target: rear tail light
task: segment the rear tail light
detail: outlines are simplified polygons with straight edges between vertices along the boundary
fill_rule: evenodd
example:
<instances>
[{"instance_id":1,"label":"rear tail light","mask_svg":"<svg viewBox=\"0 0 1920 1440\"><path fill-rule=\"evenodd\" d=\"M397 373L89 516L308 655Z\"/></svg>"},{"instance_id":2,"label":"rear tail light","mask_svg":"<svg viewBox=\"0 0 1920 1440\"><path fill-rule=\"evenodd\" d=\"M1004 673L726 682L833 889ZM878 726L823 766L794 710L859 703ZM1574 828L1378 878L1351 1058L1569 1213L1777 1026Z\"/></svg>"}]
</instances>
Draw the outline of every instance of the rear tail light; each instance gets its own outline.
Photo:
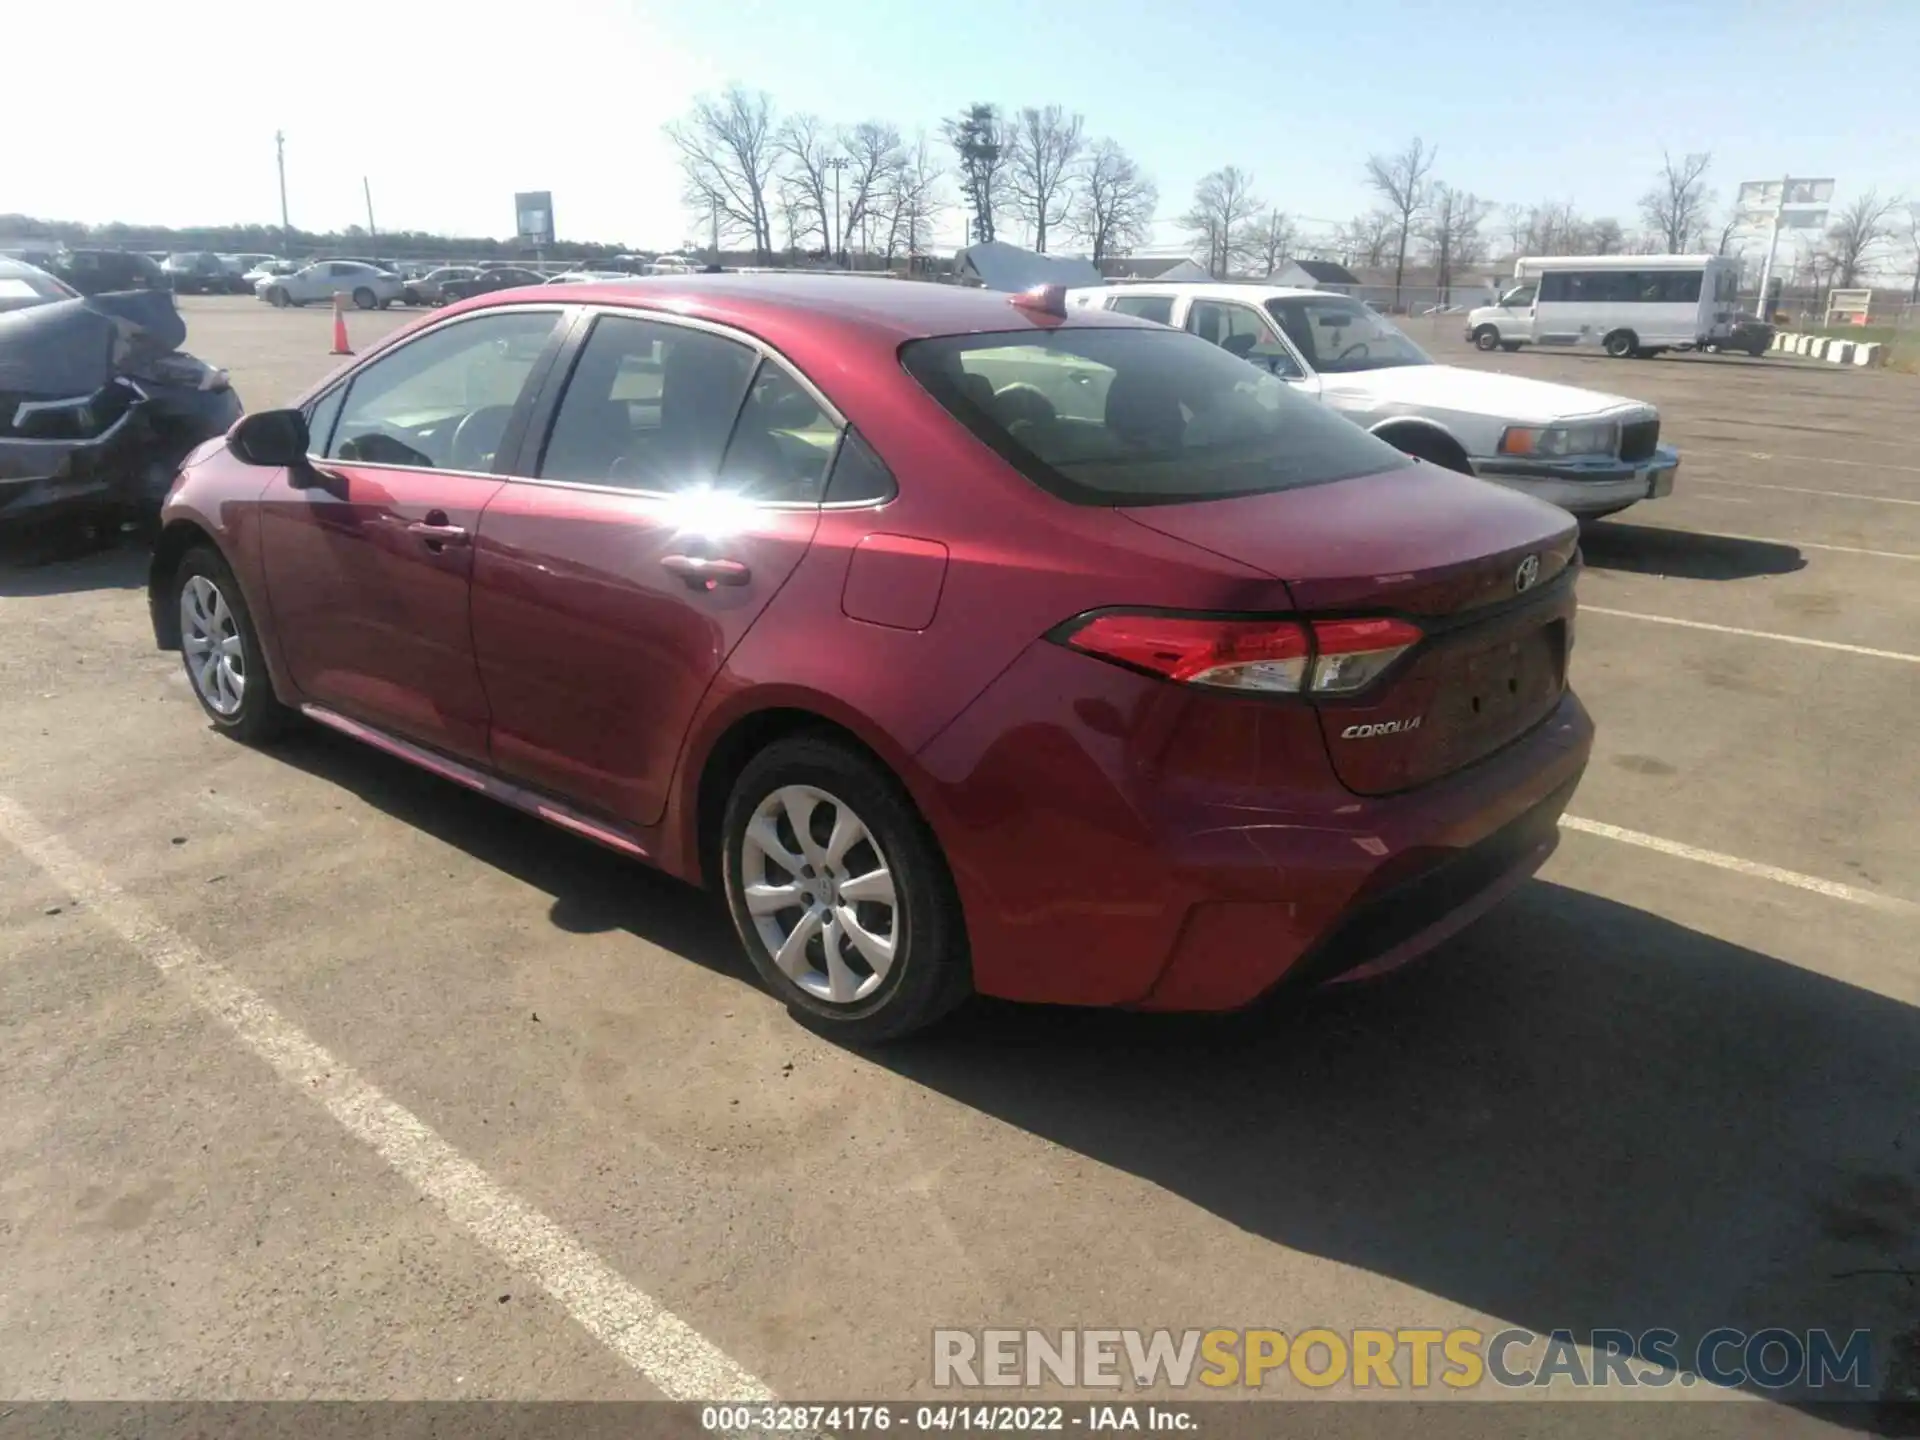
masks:
<instances>
[{"instance_id":1,"label":"rear tail light","mask_svg":"<svg viewBox=\"0 0 1920 1440\"><path fill-rule=\"evenodd\" d=\"M1418 627L1396 619L1325 620L1306 622L1110 612L1083 621L1059 637L1063 644L1087 654L1177 682L1227 690L1296 694L1349 695L1372 683L1423 636Z\"/></svg>"},{"instance_id":2,"label":"rear tail light","mask_svg":"<svg viewBox=\"0 0 1920 1440\"><path fill-rule=\"evenodd\" d=\"M1312 622L1317 654L1312 690L1317 694L1348 695L1365 688L1386 671L1404 652L1419 642L1423 634L1415 625L1396 619L1356 619Z\"/></svg>"}]
</instances>

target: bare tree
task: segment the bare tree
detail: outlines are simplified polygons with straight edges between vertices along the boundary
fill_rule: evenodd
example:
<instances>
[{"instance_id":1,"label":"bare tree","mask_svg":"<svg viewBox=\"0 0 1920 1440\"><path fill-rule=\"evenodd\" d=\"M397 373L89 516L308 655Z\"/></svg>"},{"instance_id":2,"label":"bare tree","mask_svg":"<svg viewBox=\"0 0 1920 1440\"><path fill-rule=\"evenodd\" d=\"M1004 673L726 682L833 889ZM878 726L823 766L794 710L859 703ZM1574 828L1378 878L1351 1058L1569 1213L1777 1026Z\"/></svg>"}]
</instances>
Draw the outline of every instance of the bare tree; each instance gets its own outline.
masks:
<instances>
[{"instance_id":1,"label":"bare tree","mask_svg":"<svg viewBox=\"0 0 1920 1440\"><path fill-rule=\"evenodd\" d=\"M1913 252L1914 271L1909 294L1909 306L1920 303L1920 202L1914 202L1907 205L1907 245Z\"/></svg>"},{"instance_id":2,"label":"bare tree","mask_svg":"<svg viewBox=\"0 0 1920 1440\"><path fill-rule=\"evenodd\" d=\"M1014 212L1025 221L1033 235L1035 251L1046 253L1049 233L1066 219L1073 197L1074 165L1084 148L1083 119L1079 114L1067 116L1057 104L1043 108L1025 107L1012 120L1013 145L1008 170L1008 190Z\"/></svg>"},{"instance_id":3,"label":"bare tree","mask_svg":"<svg viewBox=\"0 0 1920 1440\"><path fill-rule=\"evenodd\" d=\"M1244 248L1247 224L1263 207L1252 190L1253 175L1231 165L1205 175L1196 187L1193 206L1179 222L1206 249L1208 273L1223 278L1230 273L1234 259Z\"/></svg>"},{"instance_id":4,"label":"bare tree","mask_svg":"<svg viewBox=\"0 0 1920 1440\"><path fill-rule=\"evenodd\" d=\"M1879 258L1881 248L1894 234L1892 218L1903 202L1897 197L1881 198L1877 190L1869 189L1839 211L1826 234L1827 248L1831 261L1831 285L1843 289L1852 287L1863 270L1872 268Z\"/></svg>"},{"instance_id":5,"label":"bare tree","mask_svg":"<svg viewBox=\"0 0 1920 1440\"><path fill-rule=\"evenodd\" d=\"M1542 202L1529 208L1526 253L1540 255L1583 254L1590 248L1592 225L1579 214L1570 200Z\"/></svg>"},{"instance_id":6,"label":"bare tree","mask_svg":"<svg viewBox=\"0 0 1920 1440\"><path fill-rule=\"evenodd\" d=\"M1588 252L1597 255L1610 255L1624 252L1626 243L1625 233L1619 221L1611 217L1600 217L1583 226L1585 245Z\"/></svg>"},{"instance_id":7,"label":"bare tree","mask_svg":"<svg viewBox=\"0 0 1920 1440\"><path fill-rule=\"evenodd\" d=\"M1297 226L1290 216L1276 208L1258 221L1252 231L1254 259L1263 276L1272 276L1292 255L1299 238Z\"/></svg>"},{"instance_id":8,"label":"bare tree","mask_svg":"<svg viewBox=\"0 0 1920 1440\"><path fill-rule=\"evenodd\" d=\"M844 237L860 234L862 251L871 251L871 233L877 218L884 227L884 216L875 217L876 208L884 205L890 192L893 173L903 161L900 133L894 125L869 120L855 126L842 138L842 150L848 161L845 172L847 199L843 231L843 261L848 247Z\"/></svg>"},{"instance_id":9,"label":"bare tree","mask_svg":"<svg viewBox=\"0 0 1920 1440\"><path fill-rule=\"evenodd\" d=\"M1531 212L1529 207L1516 202L1505 205L1502 210L1501 227L1507 238L1510 255L1517 257L1526 253L1531 236Z\"/></svg>"},{"instance_id":10,"label":"bare tree","mask_svg":"<svg viewBox=\"0 0 1920 1440\"><path fill-rule=\"evenodd\" d=\"M1667 253L1683 253L1702 239L1712 194L1706 187L1705 176L1711 164L1711 154L1707 152L1688 153L1677 162L1670 153L1663 151L1663 166L1656 186L1643 196L1640 203L1642 215L1650 229L1661 236Z\"/></svg>"},{"instance_id":11,"label":"bare tree","mask_svg":"<svg viewBox=\"0 0 1920 1440\"><path fill-rule=\"evenodd\" d=\"M943 123L943 132L958 161L957 167L970 217L970 231L974 241L992 241L996 234L996 214L1005 202L1005 184L1013 147L1010 129L995 105L978 102Z\"/></svg>"},{"instance_id":12,"label":"bare tree","mask_svg":"<svg viewBox=\"0 0 1920 1440\"><path fill-rule=\"evenodd\" d=\"M887 208L889 220L884 256L890 265L896 253L906 253L909 275L913 272L916 259L929 242L945 203L940 192L944 175L925 133L919 133L912 148L903 151L902 160L892 174Z\"/></svg>"},{"instance_id":13,"label":"bare tree","mask_svg":"<svg viewBox=\"0 0 1920 1440\"><path fill-rule=\"evenodd\" d=\"M1367 184L1377 192L1396 223L1394 305L1399 306L1409 240L1416 222L1428 203L1429 184L1427 179L1433 167L1436 152L1425 147L1416 136L1403 151L1391 156L1370 155L1366 164Z\"/></svg>"},{"instance_id":14,"label":"bare tree","mask_svg":"<svg viewBox=\"0 0 1920 1440\"><path fill-rule=\"evenodd\" d=\"M1395 220L1390 213L1377 209L1356 217L1346 225L1339 228L1337 242L1350 263L1376 269L1382 265L1392 243Z\"/></svg>"},{"instance_id":15,"label":"bare tree","mask_svg":"<svg viewBox=\"0 0 1920 1440\"><path fill-rule=\"evenodd\" d=\"M1479 229L1492 209L1491 204L1444 183L1436 183L1433 187L1424 233L1435 265L1440 305L1449 303L1455 268L1477 263L1484 256L1484 243Z\"/></svg>"},{"instance_id":16,"label":"bare tree","mask_svg":"<svg viewBox=\"0 0 1920 1440\"><path fill-rule=\"evenodd\" d=\"M768 190L779 161L771 101L766 94L732 86L716 100L700 96L687 116L666 126L666 133L677 149L685 181L685 203L702 214L711 214L724 235L747 238L759 262L769 259L773 246Z\"/></svg>"},{"instance_id":17,"label":"bare tree","mask_svg":"<svg viewBox=\"0 0 1920 1440\"><path fill-rule=\"evenodd\" d=\"M830 258L835 243L832 225L830 162L838 147L831 129L815 115L796 115L789 118L776 133L775 144L784 166L778 194L791 234L795 239L812 231L819 234L818 252L823 259Z\"/></svg>"},{"instance_id":18,"label":"bare tree","mask_svg":"<svg viewBox=\"0 0 1920 1440\"><path fill-rule=\"evenodd\" d=\"M1123 148L1109 138L1094 141L1080 176L1076 205L1069 218L1075 235L1089 246L1091 262L1097 265L1144 242L1150 234L1157 201L1157 189Z\"/></svg>"}]
</instances>

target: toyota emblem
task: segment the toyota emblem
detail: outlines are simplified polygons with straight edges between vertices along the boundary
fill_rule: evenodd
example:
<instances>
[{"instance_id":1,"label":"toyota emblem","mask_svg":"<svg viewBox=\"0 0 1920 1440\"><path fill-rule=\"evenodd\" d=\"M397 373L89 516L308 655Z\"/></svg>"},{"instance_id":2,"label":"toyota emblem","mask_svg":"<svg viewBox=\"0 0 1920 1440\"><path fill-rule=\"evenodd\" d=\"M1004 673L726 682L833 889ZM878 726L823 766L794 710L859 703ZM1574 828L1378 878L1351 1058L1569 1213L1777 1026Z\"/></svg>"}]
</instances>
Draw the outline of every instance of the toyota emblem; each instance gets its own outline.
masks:
<instances>
[{"instance_id":1,"label":"toyota emblem","mask_svg":"<svg viewBox=\"0 0 1920 1440\"><path fill-rule=\"evenodd\" d=\"M1523 593L1532 588L1538 581L1540 568L1539 556L1529 555L1520 562L1514 577L1514 586L1516 593Z\"/></svg>"}]
</instances>

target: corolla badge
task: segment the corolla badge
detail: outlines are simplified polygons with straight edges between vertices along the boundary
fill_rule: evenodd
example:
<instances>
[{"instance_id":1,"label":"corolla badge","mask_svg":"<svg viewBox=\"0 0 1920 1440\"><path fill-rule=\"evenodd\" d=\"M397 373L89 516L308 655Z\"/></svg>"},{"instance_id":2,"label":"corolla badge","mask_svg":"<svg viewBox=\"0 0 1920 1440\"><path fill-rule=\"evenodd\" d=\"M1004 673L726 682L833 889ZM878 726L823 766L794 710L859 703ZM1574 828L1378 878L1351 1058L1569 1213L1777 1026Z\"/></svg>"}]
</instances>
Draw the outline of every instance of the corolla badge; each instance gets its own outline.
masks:
<instances>
[{"instance_id":1,"label":"corolla badge","mask_svg":"<svg viewBox=\"0 0 1920 1440\"><path fill-rule=\"evenodd\" d=\"M1538 555L1528 555L1519 563L1514 578L1514 588L1517 593L1523 593L1532 588L1539 581L1540 561Z\"/></svg>"},{"instance_id":2,"label":"corolla badge","mask_svg":"<svg viewBox=\"0 0 1920 1440\"><path fill-rule=\"evenodd\" d=\"M1406 720L1395 720L1347 726L1341 733L1342 739L1365 739L1409 732L1420 728L1424 716L1416 716Z\"/></svg>"}]
</instances>

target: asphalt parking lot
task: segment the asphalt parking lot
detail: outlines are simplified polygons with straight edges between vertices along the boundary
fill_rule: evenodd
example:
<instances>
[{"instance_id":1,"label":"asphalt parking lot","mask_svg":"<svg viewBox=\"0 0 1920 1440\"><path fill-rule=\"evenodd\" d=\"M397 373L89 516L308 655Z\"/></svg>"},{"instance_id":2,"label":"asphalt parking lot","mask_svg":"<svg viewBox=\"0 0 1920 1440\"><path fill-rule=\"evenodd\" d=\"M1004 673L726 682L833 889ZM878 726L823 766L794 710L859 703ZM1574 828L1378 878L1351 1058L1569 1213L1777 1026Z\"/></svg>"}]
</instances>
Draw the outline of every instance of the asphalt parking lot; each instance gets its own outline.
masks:
<instances>
[{"instance_id":1,"label":"asphalt parking lot","mask_svg":"<svg viewBox=\"0 0 1920 1440\"><path fill-rule=\"evenodd\" d=\"M1684 457L1675 494L1591 527L1573 678L1600 731L1561 849L1540 877L1421 966L1272 1016L1206 1021L981 1006L935 1037L874 1054L838 1050L797 1027L757 986L707 898L333 735L306 732L265 753L217 739L147 627L143 557L130 549L0 575L0 1398L599 1398L769 1392L788 1398L928 1398L934 1326L1398 1327L1873 1330L1882 1360L1920 1311L1920 743L1920 473L1908 437L1920 379L1779 359L1475 354L1446 324L1413 332L1445 359L1651 399ZM189 298L190 350L226 366L252 409L284 400L329 368L330 313ZM1825 1424L1773 1406L1744 1415L1740 1434ZM356 345L407 319L397 310L348 316Z\"/></svg>"}]
</instances>

